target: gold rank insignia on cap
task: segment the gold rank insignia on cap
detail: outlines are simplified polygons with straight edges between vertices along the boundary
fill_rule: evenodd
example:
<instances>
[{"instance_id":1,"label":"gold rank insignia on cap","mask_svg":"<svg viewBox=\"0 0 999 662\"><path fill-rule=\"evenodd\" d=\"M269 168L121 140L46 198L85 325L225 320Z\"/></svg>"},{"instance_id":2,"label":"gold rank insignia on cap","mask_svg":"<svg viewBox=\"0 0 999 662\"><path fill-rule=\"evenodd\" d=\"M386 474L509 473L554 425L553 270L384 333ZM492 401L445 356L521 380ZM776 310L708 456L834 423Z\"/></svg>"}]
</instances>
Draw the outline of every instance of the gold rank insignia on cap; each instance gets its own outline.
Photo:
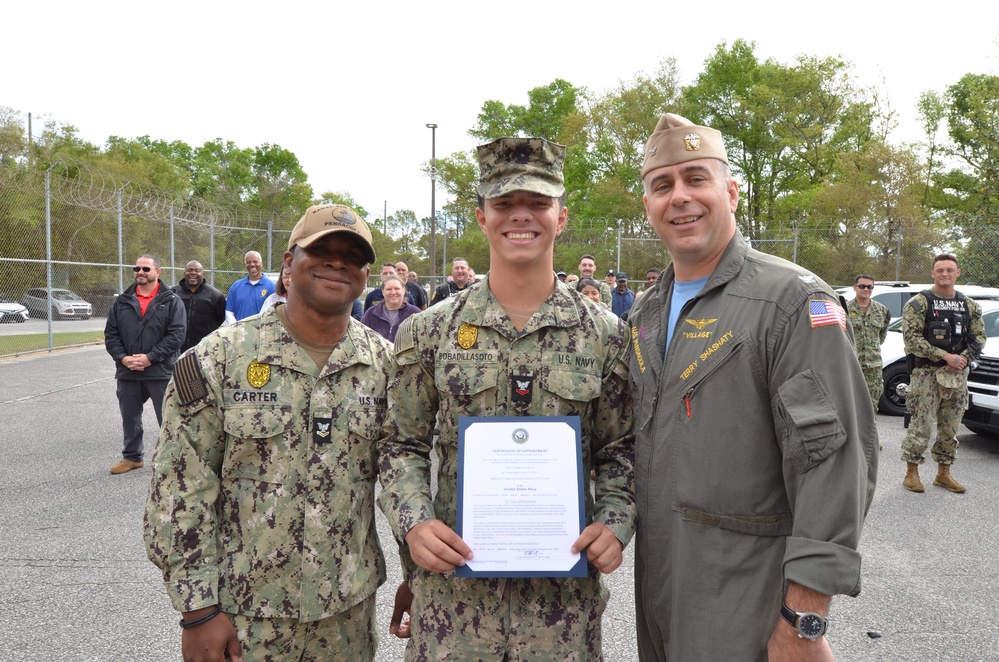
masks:
<instances>
[{"instance_id":1,"label":"gold rank insignia on cap","mask_svg":"<svg viewBox=\"0 0 999 662\"><path fill-rule=\"evenodd\" d=\"M700 151L700 136L695 133L689 133L684 137L684 141L685 147L687 151Z\"/></svg>"},{"instance_id":2,"label":"gold rank insignia on cap","mask_svg":"<svg viewBox=\"0 0 999 662\"><path fill-rule=\"evenodd\" d=\"M256 388L261 388L269 382L270 376L270 365L261 363L255 360L250 363L247 369L247 378L250 384Z\"/></svg>"},{"instance_id":3,"label":"gold rank insignia on cap","mask_svg":"<svg viewBox=\"0 0 999 662\"><path fill-rule=\"evenodd\" d=\"M478 332L478 327L467 323L460 324L457 334L457 338L459 346L464 349L469 349L476 343Z\"/></svg>"}]
</instances>

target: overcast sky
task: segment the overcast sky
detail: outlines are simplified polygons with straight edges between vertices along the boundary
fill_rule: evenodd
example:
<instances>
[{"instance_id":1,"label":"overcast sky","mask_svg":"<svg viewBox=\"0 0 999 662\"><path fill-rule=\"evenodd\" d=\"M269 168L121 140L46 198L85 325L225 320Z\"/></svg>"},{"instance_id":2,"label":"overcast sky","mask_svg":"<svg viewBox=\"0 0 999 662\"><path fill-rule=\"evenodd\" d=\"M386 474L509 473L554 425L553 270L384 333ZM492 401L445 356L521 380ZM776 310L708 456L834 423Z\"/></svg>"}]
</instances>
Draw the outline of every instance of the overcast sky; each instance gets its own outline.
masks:
<instances>
[{"instance_id":1,"label":"overcast sky","mask_svg":"<svg viewBox=\"0 0 999 662\"><path fill-rule=\"evenodd\" d=\"M437 156L475 147L467 133L485 99L524 105L527 91L559 78L600 93L641 72L651 73L662 58L676 57L684 83L691 82L720 41L756 40L758 57L792 64L797 55L838 56L854 64L859 83L877 85L900 117L895 142L921 139L914 102L925 89L943 90L966 73L999 73L999 2L963 4L960 16L918 11L916 6L852 0L830 3L709 1L685 10L676 4L621 0L602 4L511 0L503 2L232 2L176 0L167 4L98 0L87 3L58 1L9 3L3 11L5 64L0 79L0 105L77 126L82 137L101 146L110 135L184 141L194 146L220 136L244 148L275 143L296 153L317 195L328 190L348 192L375 217L407 208L424 217L430 214L430 183L419 168L431 155L431 122L436 123Z\"/></svg>"}]
</instances>

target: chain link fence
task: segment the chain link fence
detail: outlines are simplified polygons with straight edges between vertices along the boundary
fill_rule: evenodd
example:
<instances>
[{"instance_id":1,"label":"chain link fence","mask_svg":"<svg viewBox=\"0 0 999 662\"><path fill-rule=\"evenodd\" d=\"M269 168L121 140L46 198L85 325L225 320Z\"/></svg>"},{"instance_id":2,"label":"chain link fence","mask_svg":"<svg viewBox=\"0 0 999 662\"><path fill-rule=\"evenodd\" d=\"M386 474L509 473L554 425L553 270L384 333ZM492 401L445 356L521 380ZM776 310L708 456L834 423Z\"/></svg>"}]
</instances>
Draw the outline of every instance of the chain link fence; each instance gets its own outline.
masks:
<instances>
[{"instance_id":1,"label":"chain link fence","mask_svg":"<svg viewBox=\"0 0 999 662\"><path fill-rule=\"evenodd\" d=\"M265 271L278 271L295 218L274 218L248 210L225 209L149 187L139 186L85 164L64 160L44 172L21 165L0 165L0 301L0 357L103 342L104 317L114 297L133 282L131 268L137 255L148 253L160 258L163 281L172 286L181 280L185 263L196 259L203 264L208 282L224 292L245 273L243 262L246 251L255 250L262 254ZM999 228L986 218L969 216L935 220L931 222L897 220L882 224L846 224L833 228L778 228L750 240L753 247L800 264L834 285L850 285L857 273L868 273L876 279L927 283L932 255L945 249L960 256L963 282L999 286ZM594 255L599 279L610 269L627 272L632 290L643 290L647 268L665 268L670 258L645 219L571 220L555 244L555 268L576 274L582 254ZM445 226L436 243L445 275L453 258L464 257L477 274L485 274L489 263L488 245L473 222L461 233ZM90 319L49 319L59 309L47 297L47 288L69 290L91 304ZM424 286L431 286L423 263L409 262ZM32 304L31 316L26 322L16 311L21 303ZM396 261L397 256L379 256L379 262ZM369 285L377 286L377 264Z\"/></svg>"}]
</instances>

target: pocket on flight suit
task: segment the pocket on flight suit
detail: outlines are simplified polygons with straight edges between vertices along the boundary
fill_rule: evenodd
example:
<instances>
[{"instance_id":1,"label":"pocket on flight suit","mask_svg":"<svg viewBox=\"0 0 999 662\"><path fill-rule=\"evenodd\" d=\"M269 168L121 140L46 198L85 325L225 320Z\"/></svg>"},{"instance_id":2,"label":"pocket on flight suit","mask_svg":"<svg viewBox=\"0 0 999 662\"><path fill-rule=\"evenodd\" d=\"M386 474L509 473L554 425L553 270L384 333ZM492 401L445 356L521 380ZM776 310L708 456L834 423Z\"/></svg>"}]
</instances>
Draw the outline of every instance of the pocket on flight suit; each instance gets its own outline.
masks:
<instances>
[{"instance_id":1,"label":"pocket on flight suit","mask_svg":"<svg viewBox=\"0 0 999 662\"><path fill-rule=\"evenodd\" d=\"M795 375L779 386L775 408L776 421L783 424L783 436L785 453L789 453L801 472L805 472L817 466L846 443L846 432L829 395L816 372L810 369Z\"/></svg>"}]
</instances>

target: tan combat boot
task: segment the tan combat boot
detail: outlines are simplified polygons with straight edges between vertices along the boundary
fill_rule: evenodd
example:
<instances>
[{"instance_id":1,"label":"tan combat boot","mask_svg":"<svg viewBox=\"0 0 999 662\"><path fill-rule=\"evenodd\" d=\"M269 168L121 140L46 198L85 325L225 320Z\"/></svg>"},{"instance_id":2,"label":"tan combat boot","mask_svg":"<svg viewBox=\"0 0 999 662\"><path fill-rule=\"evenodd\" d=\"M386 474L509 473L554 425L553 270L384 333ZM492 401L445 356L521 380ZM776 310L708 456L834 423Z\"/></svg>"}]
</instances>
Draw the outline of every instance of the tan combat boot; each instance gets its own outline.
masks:
<instances>
[{"instance_id":1,"label":"tan combat boot","mask_svg":"<svg viewBox=\"0 0 999 662\"><path fill-rule=\"evenodd\" d=\"M934 484L942 487L954 493L962 493L966 492L966 487L954 479L950 473L950 465L946 464L938 464L938 474L934 480Z\"/></svg>"},{"instance_id":2,"label":"tan combat boot","mask_svg":"<svg viewBox=\"0 0 999 662\"><path fill-rule=\"evenodd\" d=\"M924 493L924 488L920 480L918 471L919 465L915 463L907 463L907 472L903 482L904 487L908 490L919 493Z\"/></svg>"}]
</instances>

